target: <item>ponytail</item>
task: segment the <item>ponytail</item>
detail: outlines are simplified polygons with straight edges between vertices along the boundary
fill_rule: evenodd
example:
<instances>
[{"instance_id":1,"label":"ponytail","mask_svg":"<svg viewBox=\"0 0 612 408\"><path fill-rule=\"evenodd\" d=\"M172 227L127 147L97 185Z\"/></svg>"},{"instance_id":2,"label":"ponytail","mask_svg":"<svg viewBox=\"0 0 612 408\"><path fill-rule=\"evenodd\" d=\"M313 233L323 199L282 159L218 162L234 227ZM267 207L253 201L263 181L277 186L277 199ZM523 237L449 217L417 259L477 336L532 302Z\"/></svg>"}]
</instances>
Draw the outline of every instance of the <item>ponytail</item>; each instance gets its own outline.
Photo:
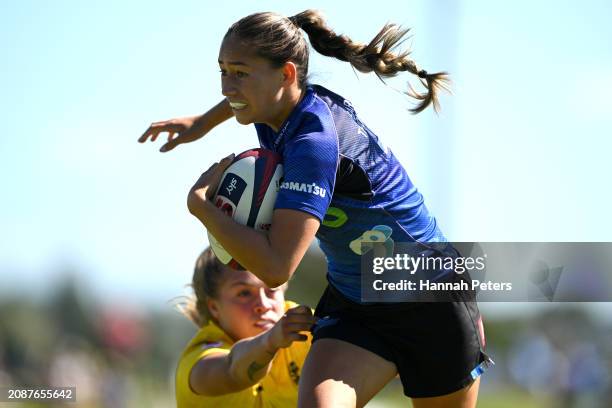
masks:
<instances>
[{"instance_id":1,"label":"ponytail","mask_svg":"<svg viewBox=\"0 0 612 408\"><path fill-rule=\"evenodd\" d=\"M401 43L409 29L405 29L393 24L386 24L368 44L354 42L348 36L336 34L325 22L320 12L313 10L307 10L289 18L295 25L305 31L313 48L320 54L348 62L357 70L364 73L374 72L384 83L384 78L394 77L400 72L407 71L419 77L420 82L427 88L427 92L419 93L408 83L408 90L406 94L420 101L414 108L409 110L413 113L419 113L432 104L437 113L440 108L438 96L440 90L450 91L450 81L446 72L428 73L424 70L418 68L415 62L408 57L410 51L404 51L397 54L393 52L394 48Z\"/></svg>"}]
</instances>

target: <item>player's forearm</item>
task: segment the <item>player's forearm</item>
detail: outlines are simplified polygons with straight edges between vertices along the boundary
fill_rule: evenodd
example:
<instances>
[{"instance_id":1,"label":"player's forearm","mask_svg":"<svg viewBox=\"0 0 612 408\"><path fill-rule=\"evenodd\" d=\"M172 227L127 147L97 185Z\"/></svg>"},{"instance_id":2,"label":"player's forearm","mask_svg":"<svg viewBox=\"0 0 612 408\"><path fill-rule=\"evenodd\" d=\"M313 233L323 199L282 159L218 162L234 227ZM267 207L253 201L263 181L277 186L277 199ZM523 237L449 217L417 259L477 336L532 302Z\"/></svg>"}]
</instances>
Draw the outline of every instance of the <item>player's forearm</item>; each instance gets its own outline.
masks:
<instances>
[{"instance_id":1,"label":"player's forearm","mask_svg":"<svg viewBox=\"0 0 612 408\"><path fill-rule=\"evenodd\" d=\"M245 388L258 382L268 373L271 366L271 362L277 352L278 348L273 347L270 343L270 331L267 331L255 337L241 340L234 345L228 357L229 359L230 374L238 384L242 384Z\"/></svg>"},{"instance_id":2,"label":"player's forearm","mask_svg":"<svg viewBox=\"0 0 612 408\"><path fill-rule=\"evenodd\" d=\"M239 263L254 274L270 287L277 287L289 280L295 268L291 266L291 262L273 248L266 234L237 223L217 208L209 201L199 201L189 205L189 209L204 225L207 229L232 256Z\"/></svg>"},{"instance_id":3,"label":"player's forearm","mask_svg":"<svg viewBox=\"0 0 612 408\"><path fill-rule=\"evenodd\" d=\"M216 105L203 114L196 120L195 125L198 129L198 133L202 134L206 134L215 127L233 116L233 112L229 104L225 98Z\"/></svg>"}]
</instances>

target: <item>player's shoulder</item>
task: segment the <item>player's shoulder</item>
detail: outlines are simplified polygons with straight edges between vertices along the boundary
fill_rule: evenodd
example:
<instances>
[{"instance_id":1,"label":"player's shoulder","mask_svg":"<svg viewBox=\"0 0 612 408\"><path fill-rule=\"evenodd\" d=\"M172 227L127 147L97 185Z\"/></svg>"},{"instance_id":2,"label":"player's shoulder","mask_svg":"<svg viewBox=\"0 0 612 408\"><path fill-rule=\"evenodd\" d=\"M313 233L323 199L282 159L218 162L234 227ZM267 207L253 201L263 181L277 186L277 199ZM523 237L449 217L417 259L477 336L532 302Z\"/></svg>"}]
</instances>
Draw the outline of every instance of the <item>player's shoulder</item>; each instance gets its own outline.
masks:
<instances>
[{"instance_id":1,"label":"player's shoulder","mask_svg":"<svg viewBox=\"0 0 612 408\"><path fill-rule=\"evenodd\" d=\"M218 325L211 321L206 325L200 328L184 349L183 356L194 355L200 358L207 354L218 351L229 351L234 343Z\"/></svg>"},{"instance_id":2,"label":"player's shoulder","mask_svg":"<svg viewBox=\"0 0 612 408\"><path fill-rule=\"evenodd\" d=\"M322 143L329 142L335 144L337 135L334 117L330 107L324 98L318 92L314 86L309 86L306 94L302 102L299 107L299 113L293 118L296 122L288 124L292 129L288 134L285 140L287 145L294 143L304 144L302 142Z\"/></svg>"},{"instance_id":3,"label":"player's shoulder","mask_svg":"<svg viewBox=\"0 0 612 408\"><path fill-rule=\"evenodd\" d=\"M314 95L320 100L329 105L334 104L338 104L343 105L347 104L350 105L350 103L347 99L335 92L321 85L316 84L308 85L308 90L311 90Z\"/></svg>"},{"instance_id":4,"label":"player's shoulder","mask_svg":"<svg viewBox=\"0 0 612 408\"><path fill-rule=\"evenodd\" d=\"M311 108L312 109L318 109L326 112L336 119L341 115L345 120L347 115L354 119L356 115L355 110L350 100L339 94L331 90L320 85L309 85L308 89L313 93L315 102Z\"/></svg>"},{"instance_id":5,"label":"player's shoulder","mask_svg":"<svg viewBox=\"0 0 612 408\"><path fill-rule=\"evenodd\" d=\"M317 85L309 85L305 95L299 106L299 126L302 130L321 131L333 120L333 118L326 94L325 89Z\"/></svg>"}]
</instances>

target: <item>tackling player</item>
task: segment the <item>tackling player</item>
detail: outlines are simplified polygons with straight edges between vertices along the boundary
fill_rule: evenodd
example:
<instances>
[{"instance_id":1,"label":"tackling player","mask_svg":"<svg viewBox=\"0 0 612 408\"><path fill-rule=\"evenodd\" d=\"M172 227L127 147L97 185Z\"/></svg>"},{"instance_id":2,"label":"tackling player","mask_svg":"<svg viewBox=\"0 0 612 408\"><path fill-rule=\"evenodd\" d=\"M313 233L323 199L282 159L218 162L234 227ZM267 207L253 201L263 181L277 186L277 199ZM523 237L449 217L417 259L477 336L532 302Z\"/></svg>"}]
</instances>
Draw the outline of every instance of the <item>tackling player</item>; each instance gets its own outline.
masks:
<instances>
[{"instance_id":1,"label":"tackling player","mask_svg":"<svg viewBox=\"0 0 612 408\"><path fill-rule=\"evenodd\" d=\"M209 247L199 257L196 263L192 283L196 297L181 309L200 329L184 350L179 360L176 375L176 398L178 408L201 407L284 407L288 408L297 406L298 381L310 344L310 336L301 332L309 330L314 321L310 308L284 300L285 285L272 290L250 272L232 270L218 261Z\"/></svg>"}]
</instances>

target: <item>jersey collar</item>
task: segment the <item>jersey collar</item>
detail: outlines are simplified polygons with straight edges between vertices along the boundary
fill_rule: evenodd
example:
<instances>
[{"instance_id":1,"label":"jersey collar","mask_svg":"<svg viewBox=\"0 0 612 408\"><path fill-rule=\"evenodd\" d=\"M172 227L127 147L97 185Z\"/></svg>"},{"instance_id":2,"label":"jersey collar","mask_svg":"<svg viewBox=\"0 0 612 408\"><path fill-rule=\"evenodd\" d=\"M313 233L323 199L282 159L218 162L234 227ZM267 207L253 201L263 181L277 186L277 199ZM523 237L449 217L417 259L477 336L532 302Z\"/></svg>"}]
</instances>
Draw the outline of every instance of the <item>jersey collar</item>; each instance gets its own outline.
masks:
<instances>
[{"instance_id":1,"label":"jersey collar","mask_svg":"<svg viewBox=\"0 0 612 408\"><path fill-rule=\"evenodd\" d=\"M312 86L308 85L306 88L305 93L302 99L294 108L290 114L280 127L278 133L274 132L270 127L270 131L273 136L273 143L275 150L282 143L290 138L296 129L300 122L299 117L313 102L315 97L315 94Z\"/></svg>"}]
</instances>

